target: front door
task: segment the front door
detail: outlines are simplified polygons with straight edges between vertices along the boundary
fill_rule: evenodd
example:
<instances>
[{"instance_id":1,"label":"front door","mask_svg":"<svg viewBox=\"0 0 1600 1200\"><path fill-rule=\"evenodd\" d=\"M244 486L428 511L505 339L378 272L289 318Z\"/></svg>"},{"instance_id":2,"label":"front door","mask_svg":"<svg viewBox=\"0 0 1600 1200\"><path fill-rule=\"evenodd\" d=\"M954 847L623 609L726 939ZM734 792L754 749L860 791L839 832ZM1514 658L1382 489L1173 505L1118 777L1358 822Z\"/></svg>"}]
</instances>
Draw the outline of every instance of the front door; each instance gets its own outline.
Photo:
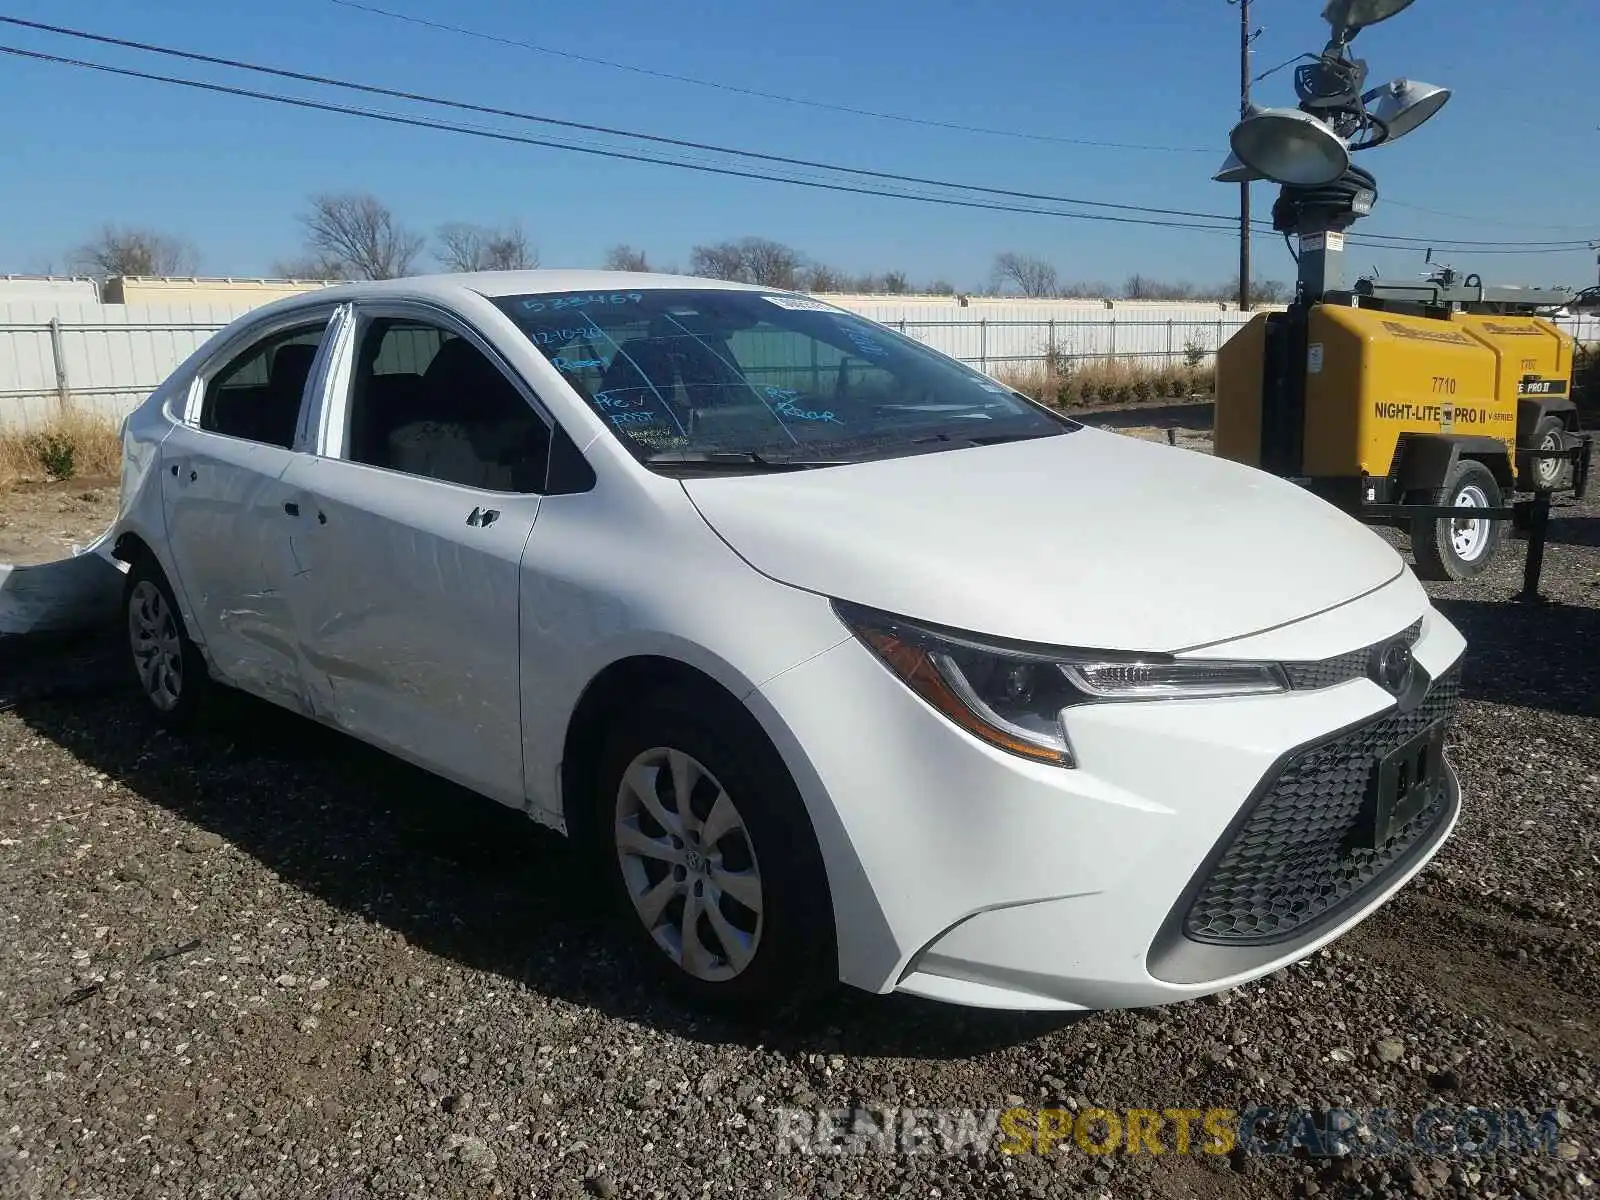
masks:
<instances>
[{"instance_id":1,"label":"front door","mask_svg":"<svg viewBox=\"0 0 1600 1200\"><path fill-rule=\"evenodd\" d=\"M214 671L222 680L276 702L302 708L297 649L288 601L287 529L282 477L297 454L291 449L311 371L330 318L323 313L287 328L277 327L221 363L203 382L196 409L174 428L161 447L162 492L173 571Z\"/></svg>"},{"instance_id":2,"label":"front door","mask_svg":"<svg viewBox=\"0 0 1600 1200\"><path fill-rule=\"evenodd\" d=\"M308 695L316 713L349 732L507 804L524 803L518 617L521 560L540 506L549 428L513 382L460 329L434 320L362 315L352 347L347 397L333 397L322 454L294 463L283 478L299 511L291 548L297 571L292 596Z\"/></svg>"}]
</instances>

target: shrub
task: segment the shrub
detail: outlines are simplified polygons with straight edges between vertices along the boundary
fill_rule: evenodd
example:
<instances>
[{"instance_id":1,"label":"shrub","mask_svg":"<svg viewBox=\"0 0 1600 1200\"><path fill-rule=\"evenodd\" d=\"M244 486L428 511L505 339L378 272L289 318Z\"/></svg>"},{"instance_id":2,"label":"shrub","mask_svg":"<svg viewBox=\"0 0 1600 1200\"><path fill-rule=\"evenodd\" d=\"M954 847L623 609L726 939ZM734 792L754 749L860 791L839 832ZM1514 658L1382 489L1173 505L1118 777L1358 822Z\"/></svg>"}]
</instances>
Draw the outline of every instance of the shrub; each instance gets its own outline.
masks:
<instances>
[{"instance_id":1,"label":"shrub","mask_svg":"<svg viewBox=\"0 0 1600 1200\"><path fill-rule=\"evenodd\" d=\"M0 431L0 486L24 479L68 479L83 476L115 476L120 472L121 445L118 427L112 421L92 413L68 412L45 425L31 430Z\"/></svg>"}]
</instances>

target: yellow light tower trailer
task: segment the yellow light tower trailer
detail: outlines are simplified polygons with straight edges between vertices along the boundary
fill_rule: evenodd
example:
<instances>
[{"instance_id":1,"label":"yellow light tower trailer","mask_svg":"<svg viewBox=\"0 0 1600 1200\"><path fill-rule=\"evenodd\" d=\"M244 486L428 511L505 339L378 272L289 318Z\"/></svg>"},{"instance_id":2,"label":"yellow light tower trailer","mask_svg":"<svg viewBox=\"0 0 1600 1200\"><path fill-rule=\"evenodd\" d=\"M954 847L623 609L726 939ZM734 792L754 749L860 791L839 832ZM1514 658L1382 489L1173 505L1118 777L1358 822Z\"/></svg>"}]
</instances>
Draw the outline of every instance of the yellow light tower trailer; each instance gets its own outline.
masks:
<instances>
[{"instance_id":1,"label":"yellow light tower trailer","mask_svg":"<svg viewBox=\"0 0 1600 1200\"><path fill-rule=\"evenodd\" d=\"M1439 507L1504 513L1518 494L1582 493L1587 480L1590 442L1570 393L1574 347L1571 339L1543 315L1571 301L1566 292L1485 286L1473 275L1460 284L1447 269L1422 285L1360 280L1351 291L1325 291L1311 303L1300 299L1285 313L1259 314L1219 351L1217 370L1215 453L1292 478L1364 519L1385 520L1410 530L1418 574L1429 579L1468 579L1485 570L1503 538L1504 521L1427 511ZM1319 253L1314 234L1301 260Z\"/></svg>"},{"instance_id":2,"label":"yellow light tower trailer","mask_svg":"<svg viewBox=\"0 0 1600 1200\"><path fill-rule=\"evenodd\" d=\"M1349 288L1343 273L1346 229L1371 212L1379 196L1373 175L1352 163L1352 155L1402 138L1438 112L1450 97L1448 89L1401 77L1364 93L1368 65L1349 54L1349 44L1363 29L1399 14L1413 0L1328 0L1329 43L1294 72L1298 108L1247 108L1229 135L1232 153L1215 178L1228 184L1267 179L1282 185L1271 215L1274 230L1299 241L1297 294L1286 312L1259 315L1218 351L1215 453L1295 480L1367 521L1410 527L1419 576L1464 580L1483 572L1504 536L1505 522L1526 516L1531 535L1523 597L1535 599L1550 497L1559 488L1584 493L1593 441L1581 431L1571 392L1573 342L1544 315L1578 298L1560 291L1493 287L1442 268L1428 282L1408 285L1363 279Z\"/></svg>"}]
</instances>

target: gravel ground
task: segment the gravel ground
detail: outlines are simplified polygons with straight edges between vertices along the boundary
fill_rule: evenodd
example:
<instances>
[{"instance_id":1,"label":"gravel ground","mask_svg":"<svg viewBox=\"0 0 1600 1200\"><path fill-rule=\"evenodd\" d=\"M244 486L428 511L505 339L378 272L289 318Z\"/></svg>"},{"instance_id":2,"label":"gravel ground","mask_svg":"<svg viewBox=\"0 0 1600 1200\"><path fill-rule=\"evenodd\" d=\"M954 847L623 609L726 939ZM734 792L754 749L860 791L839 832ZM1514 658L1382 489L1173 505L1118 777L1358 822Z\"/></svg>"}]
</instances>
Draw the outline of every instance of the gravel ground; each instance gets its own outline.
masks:
<instances>
[{"instance_id":1,"label":"gravel ground","mask_svg":"<svg viewBox=\"0 0 1600 1200\"><path fill-rule=\"evenodd\" d=\"M1563 508L1554 522L1544 590L1559 606L1512 607L1523 555L1513 546L1486 580L1431 589L1472 640L1466 704L1451 747L1468 795L1461 827L1432 866L1382 912L1314 959L1222 997L1170 1008L1067 1018L975 1013L894 997L842 996L809 1024L749 1028L694 1017L661 997L593 908L562 843L517 816L300 720L239 699L208 732L180 741L152 732L103 642L0 647L0 1197L681 1197L1074 1196L1159 1197L1596 1195L1600 844L1593 813L1600 793L1600 508ZM1389 1107L1406 1119L1436 1106L1558 1110L1555 1154L1365 1158L1185 1154L1091 1156L1070 1143L1045 1156L974 1152L832 1156L779 1153L779 1109L897 1106L983 1110L1021 1104L1086 1108Z\"/></svg>"}]
</instances>

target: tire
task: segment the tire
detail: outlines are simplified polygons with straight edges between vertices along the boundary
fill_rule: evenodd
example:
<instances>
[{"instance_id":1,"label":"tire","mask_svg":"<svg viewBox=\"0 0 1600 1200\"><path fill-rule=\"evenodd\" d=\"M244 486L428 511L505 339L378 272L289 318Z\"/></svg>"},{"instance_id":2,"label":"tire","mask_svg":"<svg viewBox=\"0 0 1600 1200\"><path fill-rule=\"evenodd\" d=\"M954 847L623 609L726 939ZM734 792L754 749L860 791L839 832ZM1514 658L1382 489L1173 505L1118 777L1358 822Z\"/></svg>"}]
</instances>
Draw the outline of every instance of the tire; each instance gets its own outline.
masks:
<instances>
[{"instance_id":1,"label":"tire","mask_svg":"<svg viewBox=\"0 0 1600 1200\"><path fill-rule=\"evenodd\" d=\"M159 565L146 552L131 564L125 583L123 601L124 633L128 643L132 677L154 720L165 729L177 731L192 727L212 687L204 657L188 634L170 586Z\"/></svg>"},{"instance_id":2,"label":"tire","mask_svg":"<svg viewBox=\"0 0 1600 1200\"><path fill-rule=\"evenodd\" d=\"M1572 463L1562 460L1537 460L1532 467L1533 482L1539 489L1555 491L1570 487L1572 475ZM1550 449L1559 450L1565 446L1565 425L1558 416L1545 416L1537 423L1529 443L1529 448L1541 450Z\"/></svg>"},{"instance_id":3,"label":"tire","mask_svg":"<svg viewBox=\"0 0 1600 1200\"><path fill-rule=\"evenodd\" d=\"M1425 580L1464 581L1481 575L1493 558L1505 535L1506 521L1418 518L1412 522L1412 540L1417 576ZM1432 504L1453 507L1497 508L1503 504L1502 492L1490 469L1476 460L1460 459L1451 471L1444 487L1435 494L1423 496Z\"/></svg>"},{"instance_id":4,"label":"tire","mask_svg":"<svg viewBox=\"0 0 1600 1200\"><path fill-rule=\"evenodd\" d=\"M760 1022L803 1010L838 984L832 908L820 852L801 798L779 757L752 718L734 703L707 705L701 697L663 695L623 716L604 744L596 774L590 849L604 859L607 887L640 953L678 995L697 1007ZM676 780L689 780L688 819L679 809Z\"/></svg>"}]
</instances>

